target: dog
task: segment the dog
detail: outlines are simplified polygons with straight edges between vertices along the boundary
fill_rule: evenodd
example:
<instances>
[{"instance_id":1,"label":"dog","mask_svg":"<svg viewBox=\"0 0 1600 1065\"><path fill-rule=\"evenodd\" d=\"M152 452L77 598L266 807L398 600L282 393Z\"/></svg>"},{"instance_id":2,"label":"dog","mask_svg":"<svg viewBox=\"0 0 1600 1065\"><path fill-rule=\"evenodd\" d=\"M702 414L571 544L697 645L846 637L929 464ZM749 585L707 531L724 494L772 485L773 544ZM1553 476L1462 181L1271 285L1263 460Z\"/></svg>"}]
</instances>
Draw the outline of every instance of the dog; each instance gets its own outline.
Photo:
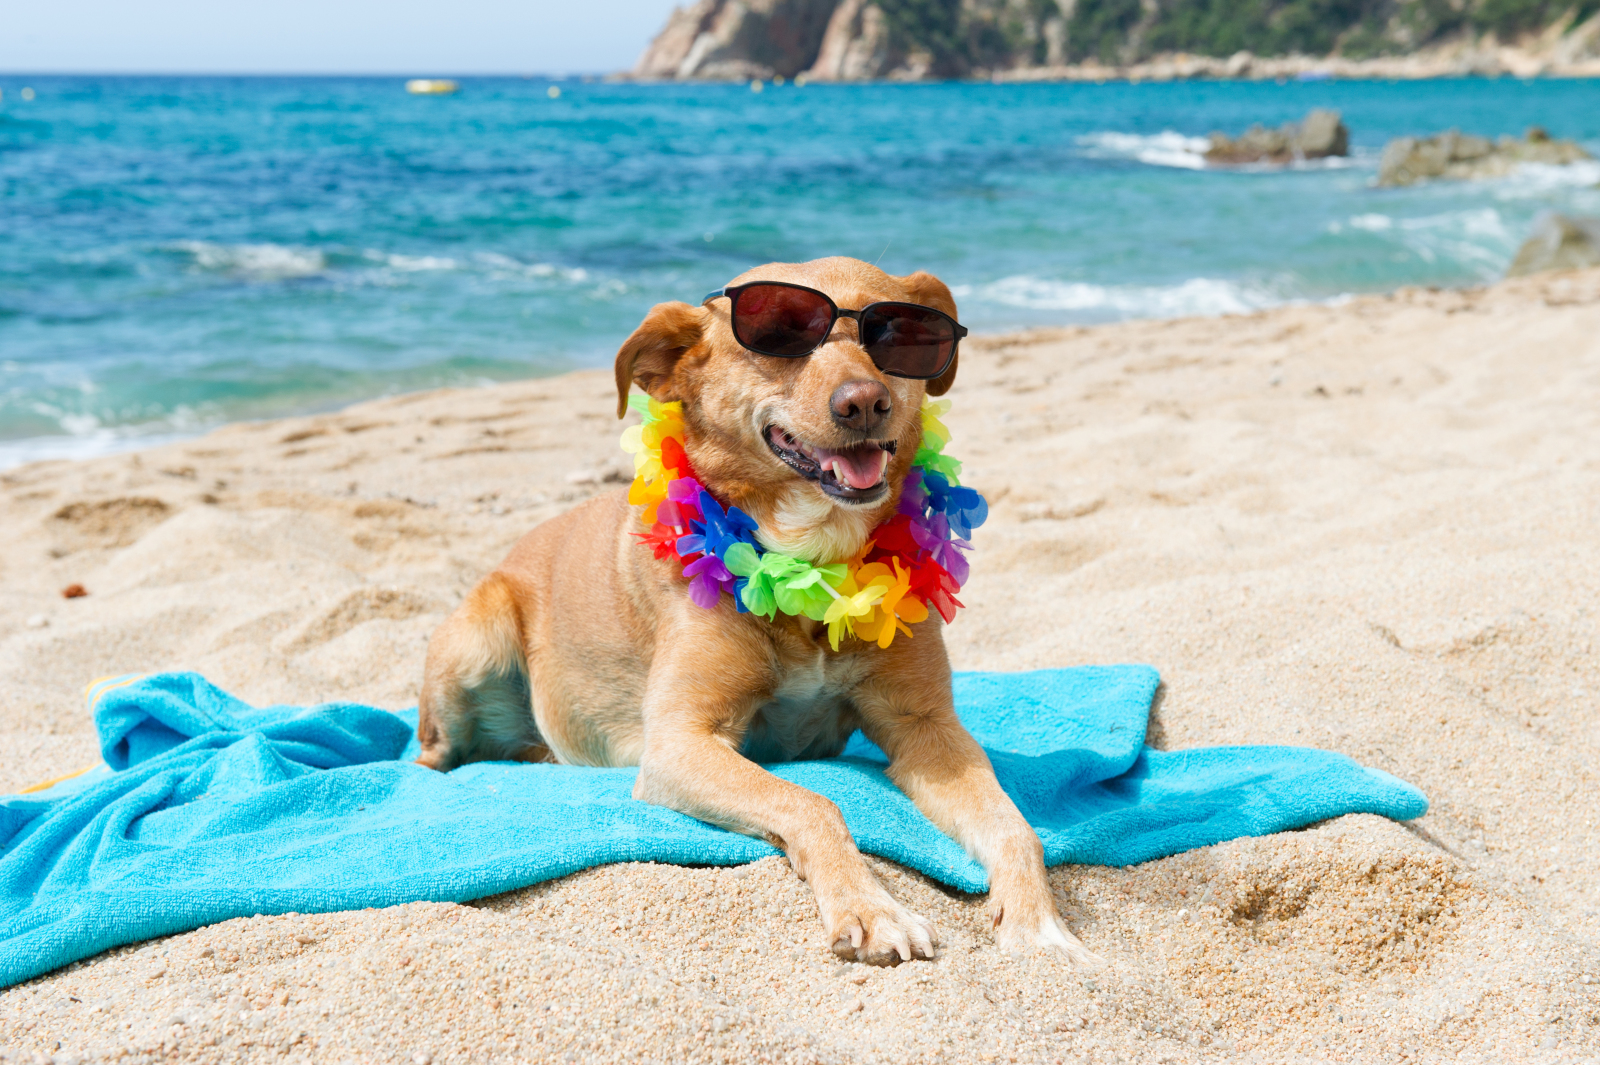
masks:
<instances>
[{"instance_id":1,"label":"dog","mask_svg":"<svg viewBox=\"0 0 1600 1065\"><path fill-rule=\"evenodd\" d=\"M1012 953L1050 948L1089 968L1101 963L1069 931L1052 901L1040 840L994 777L988 758L959 722L940 621L933 616L887 647L849 639L834 650L822 623L802 616L738 613L729 595L710 609L690 603L681 562L655 556L632 535L642 529L625 489L598 496L527 533L430 638L418 725L422 764L443 772L468 761L500 760L639 767L634 797L772 843L814 891L827 942L841 959L879 965L936 957L939 935L930 921L902 906L880 885L830 800L777 778L757 762L836 756L858 728L889 756L889 778L989 872L989 903L996 945ZM657 304L621 346L614 365L621 418L631 385L659 401L683 404L684 448L699 480L722 503L755 517L764 546L823 566L862 551L870 531L892 514L923 433L921 402L951 389L959 356L935 379L920 381L881 372L862 344L861 323L841 313L818 347L801 358L770 357L744 348L733 333L730 301ZM766 264L734 281L779 282L820 291L846 312L889 300L933 308L955 322L952 292L933 275L892 276L858 259ZM818 471L805 455L842 455L870 471L841 480L845 468ZM881 481L869 485L871 461L882 463Z\"/></svg>"}]
</instances>

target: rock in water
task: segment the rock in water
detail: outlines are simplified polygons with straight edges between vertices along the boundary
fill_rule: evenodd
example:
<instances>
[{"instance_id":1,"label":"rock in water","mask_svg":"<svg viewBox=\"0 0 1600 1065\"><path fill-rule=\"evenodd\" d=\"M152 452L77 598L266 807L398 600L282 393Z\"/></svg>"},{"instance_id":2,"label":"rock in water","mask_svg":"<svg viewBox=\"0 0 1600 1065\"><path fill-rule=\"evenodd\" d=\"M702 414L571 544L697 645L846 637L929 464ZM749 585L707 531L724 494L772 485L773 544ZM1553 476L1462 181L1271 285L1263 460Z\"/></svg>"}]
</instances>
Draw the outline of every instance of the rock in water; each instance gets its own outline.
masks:
<instances>
[{"instance_id":1,"label":"rock in water","mask_svg":"<svg viewBox=\"0 0 1600 1065\"><path fill-rule=\"evenodd\" d=\"M1311 111L1300 124L1296 145L1298 151L1305 159L1348 156L1349 131L1342 121L1341 113L1335 110L1317 109Z\"/></svg>"},{"instance_id":2,"label":"rock in water","mask_svg":"<svg viewBox=\"0 0 1600 1065\"><path fill-rule=\"evenodd\" d=\"M1540 220L1530 238L1522 245L1507 272L1507 277L1518 277L1542 271L1600 266L1600 217L1574 217L1552 214Z\"/></svg>"},{"instance_id":3,"label":"rock in water","mask_svg":"<svg viewBox=\"0 0 1600 1065\"><path fill-rule=\"evenodd\" d=\"M1312 110L1300 123L1288 123L1274 131L1257 124L1236 139L1219 132L1211 134L1211 144L1205 154L1206 162L1218 165L1238 165L1256 163L1286 164L1299 160L1348 155L1349 132L1337 110Z\"/></svg>"},{"instance_id":4,"label":"rock in water","mask_svg":"<svg viewBox=\"0 0 1600 1065\"><path fill-rule=\"evenodd\" d=\"M1383 186L1401 186L1435 178L1460 179L1479 179L1505 176L1522 163L1564 165L1593 158L1573 141L1553 139L1543 128L1534 126L1522 140L1503 135L1498 142L1453 130L1425 138L1399 137L1387 144L1380 161L1378 185Z\"/></svg>"}]
</instances>

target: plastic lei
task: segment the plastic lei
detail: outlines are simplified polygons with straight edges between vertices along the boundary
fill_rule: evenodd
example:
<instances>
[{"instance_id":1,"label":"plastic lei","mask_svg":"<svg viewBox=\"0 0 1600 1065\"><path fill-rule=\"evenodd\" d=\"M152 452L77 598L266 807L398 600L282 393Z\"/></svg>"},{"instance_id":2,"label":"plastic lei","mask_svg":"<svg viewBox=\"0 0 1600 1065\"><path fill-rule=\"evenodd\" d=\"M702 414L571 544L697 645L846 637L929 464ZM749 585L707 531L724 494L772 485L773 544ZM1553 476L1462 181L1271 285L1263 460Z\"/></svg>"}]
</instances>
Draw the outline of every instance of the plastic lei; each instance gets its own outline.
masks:
<instances>
[{"instance_id":1,"label":"plastic lei","mask_svg":"<svg viewBox=\"0 0 1600 1065\"><path fill-rule=\"evenodd\" d=\"M987 503L978 491L959 485L960 462L942 453L951 436L939 417L950 409L949 401L925 400L921 410L923 441L904 482L897 513L874 529L857 557L821 566L762 547L756 539L757 523L737 506L724 509L697 479L685 453L682 405L635 395L628 402L644 419L622 433L622 447L633 455L636 475L628 494L628 503L643 507L640 518L649 531L633 534L659 558L681 558L691 600L705 609L715 608L724 593L732 596L737 609L773 619L778 612L825 622L830 646L837 652L841 638L852 637L888 648L899 632L911 638L910 626L927 619L931 606L948 624L962 605L955 597L969 575L970 534L987 518Z\"/></svg>"}]
</instances>

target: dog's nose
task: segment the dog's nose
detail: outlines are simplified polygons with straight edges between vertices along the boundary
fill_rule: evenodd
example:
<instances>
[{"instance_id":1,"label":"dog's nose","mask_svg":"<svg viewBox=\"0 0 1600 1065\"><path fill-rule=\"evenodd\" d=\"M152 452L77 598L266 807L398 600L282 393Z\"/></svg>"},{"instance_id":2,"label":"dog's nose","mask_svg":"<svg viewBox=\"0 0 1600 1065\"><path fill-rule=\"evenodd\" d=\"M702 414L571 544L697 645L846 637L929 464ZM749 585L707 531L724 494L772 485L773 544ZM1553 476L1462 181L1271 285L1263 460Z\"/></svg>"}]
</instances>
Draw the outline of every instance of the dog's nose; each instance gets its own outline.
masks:
<instances>
[{"instance_id":1,"label":"dog's nose","mask_svg":"<svg viewBox=\"0 0 1600 1065\"><path fill-rule=\"evenodd\" d=\"M839 426L860 432L870 432L882 424L892 412L892 399L886 387L881 382L864 380L846 382L838 387L831 396L830 405L833 421Z\"/></svg>"}]
</instances>

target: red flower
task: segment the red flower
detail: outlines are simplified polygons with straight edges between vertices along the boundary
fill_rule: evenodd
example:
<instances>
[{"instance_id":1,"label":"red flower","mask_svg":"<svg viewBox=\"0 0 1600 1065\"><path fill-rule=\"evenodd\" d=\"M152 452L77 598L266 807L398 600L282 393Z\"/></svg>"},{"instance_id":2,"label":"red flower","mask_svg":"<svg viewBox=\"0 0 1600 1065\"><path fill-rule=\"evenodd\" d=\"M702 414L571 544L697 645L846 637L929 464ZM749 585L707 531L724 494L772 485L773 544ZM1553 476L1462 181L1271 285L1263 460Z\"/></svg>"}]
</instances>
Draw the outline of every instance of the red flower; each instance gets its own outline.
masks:
<instances>
[{"instance_id":1,"label":"red flower","mask_svg":"<svg viewBox=\"0 0 1600 1065\"><path fill-rule=\"evenodd\" d=\"M938 611L947 624L953 622L957 609L964 605L954 597L954 593L960 590L960 586L948 572L936 562L930 559L915 566L911 572L910 591Z\"/></svg>"},{"instance_id":2,"label":"red flower","mask_svg":"<svg viewBox=\"0 0 1600 1065\"><path fill-rule=\"evenodd\" d=\"M676 556L676 546L680 533L672 526L659 521L654 524L649 532L631 534L643 543L651 547L657 560Z\"/></svg>"},{"instance_id":3,"label":"red flower","mask_svg":"<svg viewBox=\"0 0 1600 1065\"><path fill-rule=\"evenodd\" d=\"M910 566L923 553L910 531L911 518L906 515L897 515L873 530L871 537L875 545L872 560L888 562L891 557L898 557Z\"/></svg>"},{"instance_id":4,"label":"red flower","mask_svg":"<svg viewBox=\"0 0 1600 1065\"><path fill-rule=\"evenodd\" d=\"M681 442L673 437L665 437L661 444L661 463L669 479L681 478L694 476Z\"/></svg>"}]
</instances>

